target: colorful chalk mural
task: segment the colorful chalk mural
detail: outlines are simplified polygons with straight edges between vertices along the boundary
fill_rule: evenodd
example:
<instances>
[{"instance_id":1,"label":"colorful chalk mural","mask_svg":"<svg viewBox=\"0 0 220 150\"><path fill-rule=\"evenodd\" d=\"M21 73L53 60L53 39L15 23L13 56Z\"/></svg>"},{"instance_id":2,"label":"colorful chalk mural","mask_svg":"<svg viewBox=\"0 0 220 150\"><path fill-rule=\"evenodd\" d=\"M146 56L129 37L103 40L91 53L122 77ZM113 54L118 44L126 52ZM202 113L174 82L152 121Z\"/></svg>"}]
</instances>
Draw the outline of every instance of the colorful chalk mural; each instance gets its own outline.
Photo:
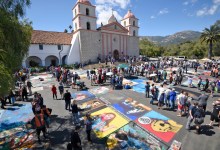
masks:
<instances>
[{"instance_id":1,"label":"colorful chalk mural","mask_svg":"<svg viewBox=\"0 0 220 150\"><path fill-rule=\"evenodd\" d=\"M96 98L97 99L93 99L91 100L78 105L79 109L80 108L85 110L82 112L87 113L93 110L101 107L105 105L106 104L102 101Z\"/></svg>"},{"instance_id":2,"label":"colorful chalk mural","mask_svg":"<svg viewBox=\"0 0 220 150\"><path fill-rule=\"evenodd\" d=\"M107 140L107 144L106 144L109 150L128 149L147 150L167 150L168 148L168 146L156 139L148 133L135 124L133 123L129 123L129 124L121 128L116 132L111 134L108 138Z\"/></svg>"},{"instance_id":3,"label":"colorful chalk mural","mask_svg":"<svg viewBox=\"0 0 220 150\"><path fill-rule=\"evenodd\" d=\"M92 127L93 130L98 138L103 138L117 130L123 126L127 124L128 124L128 120L126 119L114 110L112 108L108 107L107 107L91 114L91 115L94 119L94 121Z\"/></svg>"},{"instance_id":4,"label":"colorful chalk mural","mask_svg":"<svg viewBox=\"0 0 220 150\"><path fill-rule=\"evenodd\" d=\"M90 89L89 91L95 95L98 96L105 94L109 92L109 89L105 87L98 87L96 88Z\"/></svg>"},{"instance_id":5,"label":"colorful chalk mural","mask_svg":"<svg viewBox=\"0 0 220 150\"><path fill-rule=\"evenodd\" d=\"M19 104L16 106L9 107L11 108L7 110L1 110L0 121L0 146L2 150L15 149L19 147L19 149L24 147L25 148L30 148L33 144L33 132L35 132L35 130L32 130L30 127L31 125L28 126L27 123L28 122L32 120L34 116L32 111L32 107L31 104Z\"/></svg>"},{"instance_id":6,"label":"colorful chalk mural","mask_svg":"<svg viewBox=\"0 0 220 150\"><path fill-rule=\"evenodd\" d=\"M142 127L157 137L165 142L170 142L175 135L182 127L183 126L170 119L154 111L151 111L149 112L135 120L135 122L139 124Z\"/></svg>"},{"instance_id":7,"label":"colorful chalk mural","mask_svg":"<svg viewBox=\"0 0 220 150\"><path fill-rule=\"evenodd\" d=\"M95 95L94 95L87 91L79 91L81 92L72 93L71 95L74 100L81 101L87 101L92 99L95 98Z\"/></svg>"},{"instance_id":8,"label":"colorful chalk mural","mask_svg":"<svg viewBox=\"0 0 220 150\"><path fill-rule=\"evenodd\" d=\"M127 99L121 102L113 104L113 107L117 110L119 111L130 119L132 120L136 120L139 116L140 117L152 109L148 107L142 104L141 104L134 100L130 98Z\"/></svg>"}]
</instances>

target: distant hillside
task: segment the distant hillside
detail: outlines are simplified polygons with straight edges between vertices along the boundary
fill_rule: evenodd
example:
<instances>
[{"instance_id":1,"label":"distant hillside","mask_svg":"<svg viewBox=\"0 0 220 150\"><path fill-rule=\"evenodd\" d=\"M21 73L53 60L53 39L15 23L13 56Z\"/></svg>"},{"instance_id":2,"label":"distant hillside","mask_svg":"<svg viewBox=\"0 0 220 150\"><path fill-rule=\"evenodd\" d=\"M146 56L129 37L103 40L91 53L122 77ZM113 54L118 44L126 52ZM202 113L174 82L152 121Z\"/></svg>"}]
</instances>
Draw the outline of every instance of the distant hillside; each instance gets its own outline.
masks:
<instances>
[{"instance_id":1,"label":"distant hillside","mask_svg":"<svg viewBox=\"0 0 220 150\"><path fill-rule=\"evenodd\" d=\"M172 35L166 36L141 36L140 39L144 39L145 38L154 43L160 45L164 46L172 44L176 44L183 43L183 42L196 40L200 37L201 33L196 31L182 31L184 32L179 32Z\"/></svg>"}]
</instances>

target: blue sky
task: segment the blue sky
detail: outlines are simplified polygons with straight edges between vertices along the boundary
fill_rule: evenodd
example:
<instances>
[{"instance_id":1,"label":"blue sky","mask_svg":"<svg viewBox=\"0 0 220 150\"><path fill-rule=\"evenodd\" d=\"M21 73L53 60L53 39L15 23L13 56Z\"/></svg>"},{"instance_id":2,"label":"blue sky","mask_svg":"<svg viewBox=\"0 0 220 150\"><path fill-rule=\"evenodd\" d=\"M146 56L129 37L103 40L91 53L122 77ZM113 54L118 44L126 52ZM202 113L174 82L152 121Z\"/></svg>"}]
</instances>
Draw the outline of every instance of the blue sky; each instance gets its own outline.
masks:
<instances>
[{"instance_id":1,"label":"blue sky","mask_svg":"<svg viewBox=\"0 0 220 150\"><path fill-rule=\"evenodd\" d=\"M99 25L102 21L104 25L111 14L111 10L114 9L114 14L118 20L122 19L128 10L131 9L134 14L139 20L139 24L140 28L139 35L143 36L144 35L152 36L159 35L161 36L168 35L181 31L188 30L202 31L205 27L209 27L210 25L214 24L216 20L220 19L220 0L89 0L92 4L96 5L97 14L97 22ZM32 4L26 11L26 16L29 20L33 22L34 29L38 30L55 31L59 31L63 32L65 28L72 24L72 9L75 4L77 0L32 0Z\"/></svg>"}]
</instances>

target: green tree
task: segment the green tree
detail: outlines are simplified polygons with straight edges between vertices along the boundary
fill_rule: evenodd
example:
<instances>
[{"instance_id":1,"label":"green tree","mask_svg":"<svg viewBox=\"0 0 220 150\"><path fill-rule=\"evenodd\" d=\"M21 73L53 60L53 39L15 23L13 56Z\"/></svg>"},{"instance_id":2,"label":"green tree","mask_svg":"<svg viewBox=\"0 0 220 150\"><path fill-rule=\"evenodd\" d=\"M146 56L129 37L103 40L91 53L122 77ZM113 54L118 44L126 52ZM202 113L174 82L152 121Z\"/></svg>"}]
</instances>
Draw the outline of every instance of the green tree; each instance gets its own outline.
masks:
<instances>
[{"instance_id":1,"label":"green tree","mask_svg":"<svg viewBox=\"0 0 220 150\"><path fill-rule=\"evenodd\" d=\"M209 28L205 28L202 33L200 38L202 43L205 42L209 45L208 56L209 59L211 59L211 58L213 54L212 55L213 48L213 44L217 42L220 38L220 33L219 28L215 25L213 25Z\"/></svg>"},{"instance_id":2,"label":"green tree","mask_svg":"<svg viewBox=\"0 0 220 150\"><path fill-rule=\"evenodd\" d=\"M64 33L68 33L68 30L66 29L64 29Z\"/></svg>"},{"instance_id":3,"label":"green tree","mask_svg":"<svg viewBox=\"0 0 220 150\"><path fill-rule=\"evenodd\" d=\"M0 77L1 75L0 84L0 96L4 96L14 84L13 83L14 79L13 75L14 71L20 68L21 68L22 61L23 59L26 55L28 51L30 43L31 35L32 31L31 22L27 22L29 21L25 19L23 19L25 12L25 7L30 5L30 0L1 0L0 3L0 58Z\"/></svg>"}]
</instances>

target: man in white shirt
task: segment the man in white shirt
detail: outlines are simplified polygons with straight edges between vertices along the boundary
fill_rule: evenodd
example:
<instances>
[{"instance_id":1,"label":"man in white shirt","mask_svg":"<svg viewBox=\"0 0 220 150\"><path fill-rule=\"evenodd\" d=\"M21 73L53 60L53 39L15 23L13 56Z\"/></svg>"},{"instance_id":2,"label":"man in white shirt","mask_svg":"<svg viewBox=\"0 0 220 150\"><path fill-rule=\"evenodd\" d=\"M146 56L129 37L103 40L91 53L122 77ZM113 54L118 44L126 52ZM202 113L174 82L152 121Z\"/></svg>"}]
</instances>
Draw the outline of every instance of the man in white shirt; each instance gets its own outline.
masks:
<instances>
[{"instance_id":1,"label":"man in white shirt","mask_svg":"<svg viewBox=\"0 0 220 150\"><path fill-rule=\"evenodd\" d=\"M164 102L167 108L168 108L170 104L169 103L169 97L171 90L170 88L169 88L165 90L165 98Z\"/></svg>"}]
</instances>

